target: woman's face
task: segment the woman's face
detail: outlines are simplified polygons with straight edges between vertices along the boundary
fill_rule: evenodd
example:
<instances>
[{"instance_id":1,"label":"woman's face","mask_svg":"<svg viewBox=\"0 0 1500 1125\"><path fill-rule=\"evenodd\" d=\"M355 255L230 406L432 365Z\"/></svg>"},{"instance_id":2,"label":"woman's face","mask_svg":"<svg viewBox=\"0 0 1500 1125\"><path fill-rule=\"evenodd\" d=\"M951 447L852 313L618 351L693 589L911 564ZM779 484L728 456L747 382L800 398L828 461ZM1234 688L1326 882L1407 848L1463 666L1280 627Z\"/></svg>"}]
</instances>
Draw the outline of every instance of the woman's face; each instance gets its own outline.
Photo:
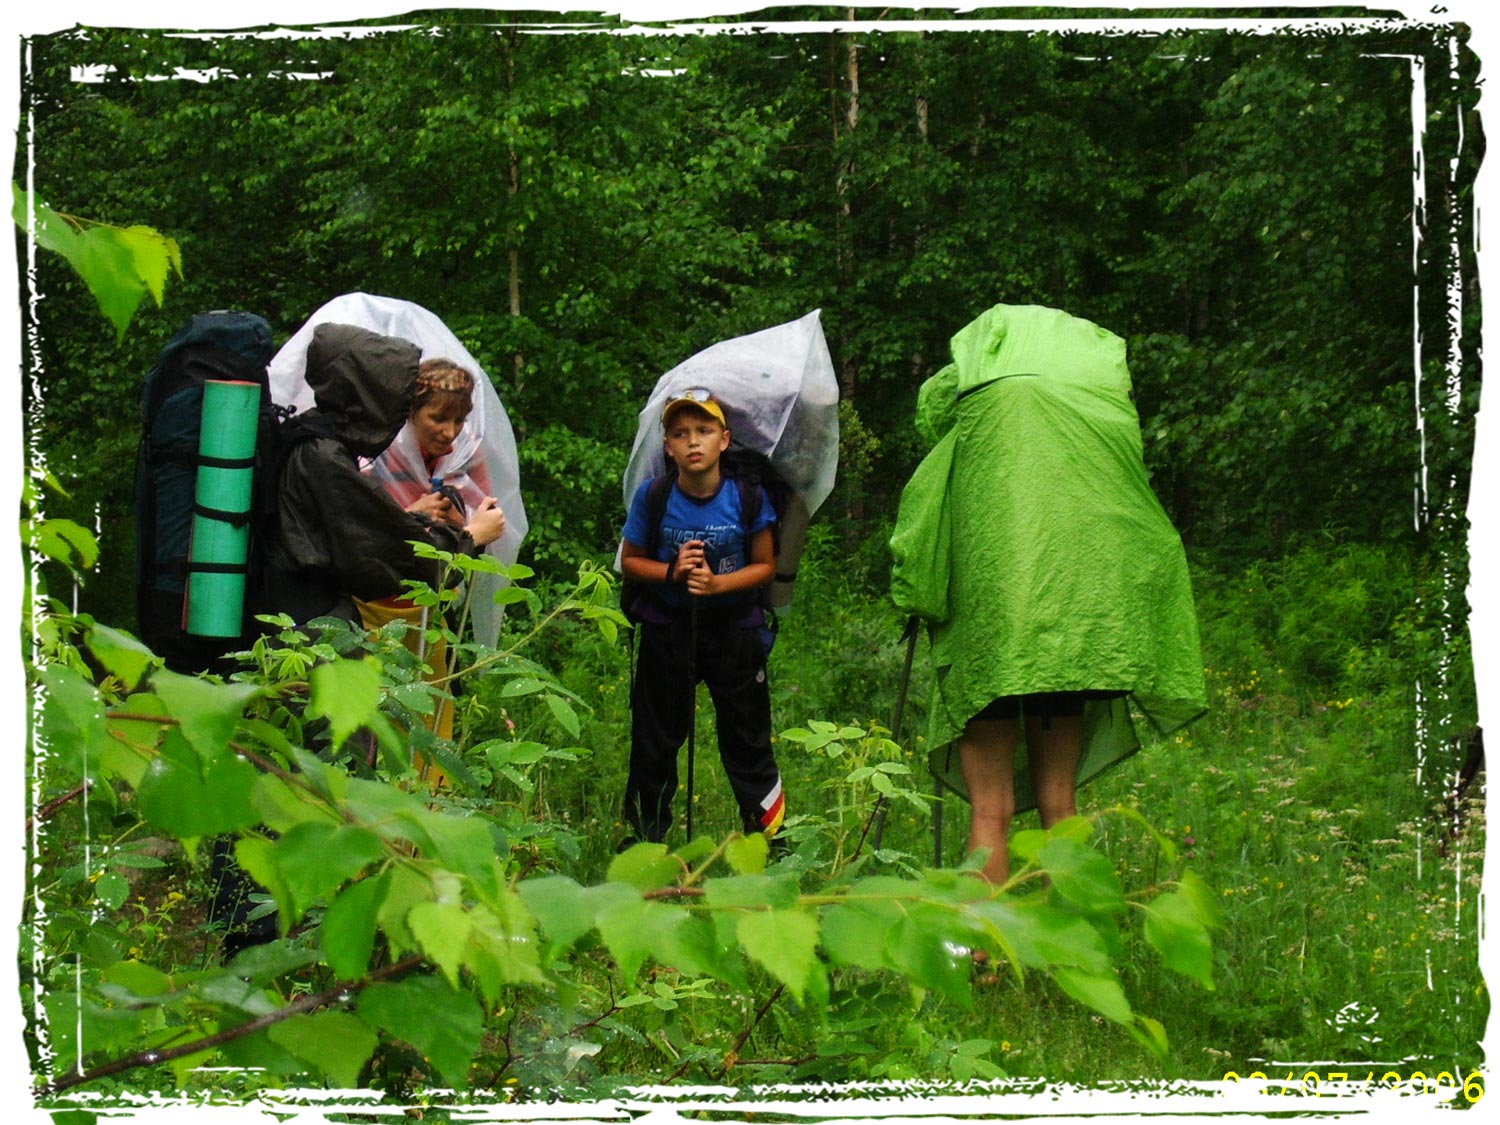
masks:
<instances>
[{"instance_id":1,"label":"woman's face","mask_svg":"<svg viewBox=\"0 0 1500 1125\"><path fill-rule=\"evenodd\" d=\"M418 407L412 414L410 419L413 432L423 456L429 460L438 458L450 452L465 423L468 413L453 406L437 403L429 403Z\"/></svg>"}]
</instances>

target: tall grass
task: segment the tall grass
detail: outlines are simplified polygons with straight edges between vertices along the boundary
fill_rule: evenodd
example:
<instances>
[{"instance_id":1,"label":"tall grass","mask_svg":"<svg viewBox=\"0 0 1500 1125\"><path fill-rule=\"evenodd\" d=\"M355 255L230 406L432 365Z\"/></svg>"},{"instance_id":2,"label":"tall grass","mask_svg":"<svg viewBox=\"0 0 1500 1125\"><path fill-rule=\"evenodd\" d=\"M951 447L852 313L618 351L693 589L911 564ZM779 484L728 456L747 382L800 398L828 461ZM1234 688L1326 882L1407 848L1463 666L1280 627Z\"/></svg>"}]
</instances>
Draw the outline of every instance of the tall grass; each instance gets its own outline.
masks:
<instances>
[{"instance_id":1,"label":"tall grass","mask_svg":"<svg viewBox=\"0 0 1500 1125\"><path fill-rule=\"evenodd\" d=\"M1135 1009L1164 1021L1172 1049L1163 1062L1038 978L977 976L972 1008L843 969L825 1026L766 984L752 1000L656 967L625 994L601 950L583 957L572 994L514 1006L505 1029L509 1079L534 1083L664 1080L746 1082L1012 1076L1088 1084L1143 1078L1221 1079L1225 1072L1335 1070L1466 1075L1476 1066L1489 1003L1477 960L1478 904L1485 825L1481 778L1457 810L1441 808L1463 736L1476 717L1466 638L1438 616L1440 571L1394 547L1327 544L1233 572L1196 568L1194 575L1210 704L1204 719L1133 758L1080 792L1084 813L1128 805L1177 841L1218 896L1225 924L1215 935L1215 990L1207 991L1146 958L1125 962L1125 985ZM625 832L619 812L629 753L630 647L565 622L528 655L556 671L579 702L577 738L532 698L505 698L494 680L469 685L462 702L464 743L514 736L576 751L578 762L548 758L523 787L493 777L485 790L518 835L530 834L537 865L597 883ZM822 530L812 536L771 663L774 731L825 721L868 729L891 724L905 655L901 618L884 595L880 542L851 546ZM868 791L851 783L848 760L809 752L799 740L779 738L776 748L787 794L791 865L815 870L817 837L838 807L853 805L854 828L874 810ZM717 761L712 708L702 693L696 729L695 829L719 837L739 826L734 801ZM889 806L873 870L929 865L934 859L933 817L905 801ZM1121 817L1100 817L1100 842L1131 888L1162 878L1155 852ZM925 791L927 652L919 636L898 755ZM968 810L952 799L938 806L944 864L960 862ZM607 1064L569 1053L583 1027ZM1418 710L1418 684L1426 701L1441 698L1441 716ZM682 841L685 785L671 842Z\"/></svg>"},{"instance_id":2,"label":"tall grass","mask_svg":"<svg viewBox=\"0 0 1500 1125\"><path fill-rule=\"evenodd\" d=\"M927 997L874 1052L882 1073L899 1077L905 1057L915 1073L943 1073L969 1049L1006 1073L1088 1082L1149 1076L1203 1079L1322 1060L1465 1072L1477 1064L1488 1004L1477 961L1478 902L1485 823L1482 798L1471 793L1454 832L1439 812L1459 735L1476 720L1464 637L1445 638L1426 608L1423 570L1403 548L1327 544L1233 573L1194 571L1210 705L1207 716L1100 779L1080 794L1085 812L1127 804L1179 841L1220 898L1226 924L1216 935L1216 989L1209 993L1144 961L1127 967L1127 986L1138 1009L1164 1019L1174 1047L1166 1064L1150 1061L1126 1038L1039 982L995 981L980 989L973 1012ZM771 664L774 730L822 719L858 725L891 723L903 661L902 620L880 590L875 548L852 551L827 532L812 537ZM546 812L582 828L577 875L598 878L622 829L618 807L628 752L628 652L580 633L557 651L566 683L591 705L582 741L593 754L587 765L550 778ZM712 716L704 694L698 718L695 818L699 830L723 834L737 823L733 801L716 761ZM830 762L784 740L776 744L791 816L819 811L840 781ZM923 865L933 860L932 819L908 805L887 812L882 859ZM1419 730L1416 683L1444 644L1456 686L1443 723ZM1105 848L1131 886L1156 877L1154 852L1120 821L1101 820ZM919 639L901 745L919 777L925 757L926 652ZM808 1048L803 1020L790 1013L758 1026L766 1055L793 1056ZM943 810L942 855L948 865L960 860L968 810L951 799Z\"/></svg>"}]
</instances>

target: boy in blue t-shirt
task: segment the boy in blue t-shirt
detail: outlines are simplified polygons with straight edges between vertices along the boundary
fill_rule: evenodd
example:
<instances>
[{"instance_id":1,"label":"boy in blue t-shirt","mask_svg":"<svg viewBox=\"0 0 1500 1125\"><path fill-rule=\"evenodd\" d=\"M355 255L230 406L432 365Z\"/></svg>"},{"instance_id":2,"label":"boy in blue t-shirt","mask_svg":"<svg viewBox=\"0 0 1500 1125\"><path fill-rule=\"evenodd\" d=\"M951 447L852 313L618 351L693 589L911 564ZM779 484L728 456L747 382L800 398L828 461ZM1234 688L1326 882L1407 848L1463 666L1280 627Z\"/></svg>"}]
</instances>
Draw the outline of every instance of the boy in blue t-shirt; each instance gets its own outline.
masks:
<instances>
[{"instance_id":1,"label":"boy in blue t-shirt","mask_svg":"<svg viewBox=\"0 0 1500 1125\"><path fill-rule=\"evenodd\" d=\"M667 403L662 414L665 454L677 467L659 530L651 534L647 481L634 495L623 532L622 567L625 578L647 588L639 611L640 645L632 696L632 749L623 812L635 835L624 843L663 840L672 820L671 804L678 782L677 756L692 723L697 679L707 684L715 708L720 756L737 801L744 830L773 836L783 819L782 785L771 748L769 691L760 628L764 620L754 592L774 577L773 507L761 490L759 511L747 520L740 510L741 491L720 473L720 459L731 439L722 407L705 389L695 389Z\"/></svg>"}]
</instances>

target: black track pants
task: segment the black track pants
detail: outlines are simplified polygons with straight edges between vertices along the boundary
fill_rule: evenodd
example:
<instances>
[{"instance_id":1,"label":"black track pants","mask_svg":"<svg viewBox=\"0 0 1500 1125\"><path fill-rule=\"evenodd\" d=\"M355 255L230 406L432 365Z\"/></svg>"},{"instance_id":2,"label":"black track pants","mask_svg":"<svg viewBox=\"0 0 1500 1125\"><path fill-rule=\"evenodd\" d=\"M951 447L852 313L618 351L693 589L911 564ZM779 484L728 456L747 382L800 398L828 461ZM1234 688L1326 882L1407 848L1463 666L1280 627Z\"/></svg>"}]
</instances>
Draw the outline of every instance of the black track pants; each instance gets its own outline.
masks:
<instances>
[{"instance_id":1,"label":"black track pants","mask_svg":"<svg viewBox=\"0 0 1500 1125\"><path fill-rule=\"evenodd\" d=\"M642 623L632 702L632 747L624 807L625 818L641 839L662 841L673 819L671 805L678 783L678 752L686 740L693 719L694 685L689 682L692 670L708 687L715 710L720 758L738 803L744 831L775 831L782 819L781 783L771 747L769 691L759 630L724 622L698 622L696 664L690 671L691 625L686 619L668 624Z\"/></svg>"}]
</instances>

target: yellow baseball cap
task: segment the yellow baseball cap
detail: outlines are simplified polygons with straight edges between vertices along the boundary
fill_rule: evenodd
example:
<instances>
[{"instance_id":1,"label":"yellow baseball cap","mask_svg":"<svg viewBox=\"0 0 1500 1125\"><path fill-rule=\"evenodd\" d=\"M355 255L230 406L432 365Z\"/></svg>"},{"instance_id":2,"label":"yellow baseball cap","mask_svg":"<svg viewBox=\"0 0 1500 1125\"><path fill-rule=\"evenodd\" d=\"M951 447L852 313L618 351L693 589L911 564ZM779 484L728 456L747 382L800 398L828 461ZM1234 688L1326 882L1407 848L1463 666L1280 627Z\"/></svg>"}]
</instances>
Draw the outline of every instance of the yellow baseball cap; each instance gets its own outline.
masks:
<instances>
[{"instance_id":1,"label":"yellow baseball cap","mask_svg":"<svg viewBox=\"0 0 1500 1125\"><path fill-rule=\"evenodd\" d=\"M663 409L662 416L662 424L664 429L669 426L673 415L681 408L693 407L712 417L727 429L727 420L719 403L707 388L696 387L686 389L668 400Z\"/></svg>"}]
</instances>

